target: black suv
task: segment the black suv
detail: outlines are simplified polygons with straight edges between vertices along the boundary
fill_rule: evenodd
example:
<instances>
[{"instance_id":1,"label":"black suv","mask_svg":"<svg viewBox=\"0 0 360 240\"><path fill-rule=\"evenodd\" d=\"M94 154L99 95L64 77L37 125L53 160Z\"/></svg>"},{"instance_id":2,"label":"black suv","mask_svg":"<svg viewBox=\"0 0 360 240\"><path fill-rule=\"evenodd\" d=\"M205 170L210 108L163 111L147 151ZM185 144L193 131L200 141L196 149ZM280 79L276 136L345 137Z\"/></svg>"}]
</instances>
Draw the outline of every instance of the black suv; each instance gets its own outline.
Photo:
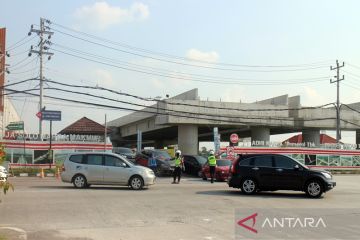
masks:
<instances>
[{"instance_id":1,"label":"black suv","mask_svg":"<svg viewBox=\"0 0 360 240\"><path fill-rule=\"evenodd\" d=\"M325 192L330 190L337 185L335 181L334 181L330 172L323 170L318 170L310 169L292 158L283 155L269 154L255 154L253 155L240 155L238 159L234 161L231 167L228 182L229 187L240 188L244 194L253 194L258 191L292 190L299 191L304 191L309 197L316 198L320 197Z\"/></svg>"}]
</instances>

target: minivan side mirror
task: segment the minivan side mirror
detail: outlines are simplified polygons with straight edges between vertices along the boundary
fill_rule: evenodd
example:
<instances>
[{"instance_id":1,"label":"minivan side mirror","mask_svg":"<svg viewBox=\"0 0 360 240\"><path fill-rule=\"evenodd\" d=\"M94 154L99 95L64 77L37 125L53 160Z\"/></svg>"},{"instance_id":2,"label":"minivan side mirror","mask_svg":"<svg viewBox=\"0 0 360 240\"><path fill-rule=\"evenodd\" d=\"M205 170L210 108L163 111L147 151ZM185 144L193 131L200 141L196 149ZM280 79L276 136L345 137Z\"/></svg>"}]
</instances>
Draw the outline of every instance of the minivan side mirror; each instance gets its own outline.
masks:
<instances>
[{"instance_id":1,"label":"minivan side mirror","mask_svg":"<svg viewBox=\"0 0 360 240\"><path fill-rule=\"evenodd\" d=\"M294 170L300 170L300 167L297 163L294 167Z\"/></svg>"}]
</instances>

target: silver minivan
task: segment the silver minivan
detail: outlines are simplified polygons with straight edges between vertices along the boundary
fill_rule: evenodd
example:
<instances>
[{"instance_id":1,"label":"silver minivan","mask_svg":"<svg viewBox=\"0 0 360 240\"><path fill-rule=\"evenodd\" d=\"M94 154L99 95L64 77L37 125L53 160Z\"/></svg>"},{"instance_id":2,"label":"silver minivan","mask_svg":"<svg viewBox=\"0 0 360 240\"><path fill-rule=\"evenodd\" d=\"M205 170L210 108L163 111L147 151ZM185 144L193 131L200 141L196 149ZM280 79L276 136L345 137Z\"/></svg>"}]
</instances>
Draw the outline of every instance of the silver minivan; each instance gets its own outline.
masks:
<instances>
[{"instance_id":1,"label":"silver minivan","mask_svg":"<svg viewBox=\"0 0 360 240\"><path fill-rule=\"evenodd\" d=\"M137 190L141 189L145 186L151 185L155 183L155 174L151 169L133 164L121 156L113 153L99 153L91 152L89 153L74 153L69 155L64 162L61 175L62 182L74 183L72 184L77 188L83 188L90 187L91 184L106 185L117 185L130 186L132 189Z\"/></svg>"}]
</instances>

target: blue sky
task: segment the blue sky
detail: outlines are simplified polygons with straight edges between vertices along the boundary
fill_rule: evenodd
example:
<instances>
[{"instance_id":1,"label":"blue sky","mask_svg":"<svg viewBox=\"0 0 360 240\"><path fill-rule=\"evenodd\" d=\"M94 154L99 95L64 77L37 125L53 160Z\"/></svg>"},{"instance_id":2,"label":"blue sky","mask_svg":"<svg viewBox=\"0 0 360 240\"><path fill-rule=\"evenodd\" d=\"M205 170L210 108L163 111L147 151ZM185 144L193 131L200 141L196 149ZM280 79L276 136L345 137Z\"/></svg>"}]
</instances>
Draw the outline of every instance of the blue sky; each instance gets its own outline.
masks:
<instances>
[{"instance_id":1,"label":"blue sky","mask_svg":"<svg viewBox=\"0 0 360 240\"><path fill-rule=\"evenodd\" d=\"M304 71L282 72L240 72L213 70L166 63L117 52L70 38L56 32L51 40L53 43L143 66L161 68L173 73L182 72L220 77L219 81L224 77L286 81L288 79L324 77L322 81L290 85L247 86L239 84L227 85L203 83L146 75L81 60L56 52L52 60L46 63L45 76L53 80L68 83L99 85L146 97L164 96L168 94L172 96L193 88L198 88L202 99L251 102L283 94L300 95L303 105L318 105L335 101L336 88L327 78L335 74L328 69L338 59L354 66L360 66L360 28L359 1L307 1L281 1L173 1L163 0L141 1L35 1L3 0L0 18L0 27L7 27L7 43L9 47L28 33L31 24L39 24L39 17L46 17L55 23L115 41L150 50L188 58L207 61L251 65L288 65L317 63L322 68ZM83 116L88 116L96 121L103 122L104 114L108 113L108 119L114 119L128 112L73 107L71 103L62 103L46 100L47 109L63 110L63 121L55 126L55 132ZM360 78L360 68L345 65L346 79L341 88L341 101L345 103L357 102L360 87L356 78ZM18 110L29 123L29 131L36 132L37 127L35 114L37 110L36 99L28 98L26 105L19 98L14 101ZM8 82L24 79L36 75L36 70L20 74L21 70L28 70L36 67L35 61L21 69L15 69L13 74L7 75ZM7 59L8 63L14 65L25 57L27 53L20 54L32 44L36 44L36 38L28 43L13 50L13 57ZM345 135L352 142L353 134ZM47 94L59 95L59 93L48 91ZM26 89L30 85L24 84L21 89ZM60 96L71 97L68 93Z\"/></svg>"}]
</instances>

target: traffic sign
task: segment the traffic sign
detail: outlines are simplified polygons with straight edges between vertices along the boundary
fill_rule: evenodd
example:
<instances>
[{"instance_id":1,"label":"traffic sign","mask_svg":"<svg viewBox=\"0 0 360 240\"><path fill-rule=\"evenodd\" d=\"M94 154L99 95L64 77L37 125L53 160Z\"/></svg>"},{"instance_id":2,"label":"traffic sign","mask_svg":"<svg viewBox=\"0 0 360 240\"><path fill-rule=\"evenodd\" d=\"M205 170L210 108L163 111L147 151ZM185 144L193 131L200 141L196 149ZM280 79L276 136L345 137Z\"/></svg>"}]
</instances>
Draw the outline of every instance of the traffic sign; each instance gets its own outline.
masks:
<instances>
[{"instance_id":1,"label":"traffic sign","mask_svg":"<svg viewBox=\"0 0 360 240\"><path fill-rule=\"evenodd\" d=\"M42 112L41 111L37 113L36 115L40 120L42 117Z\"/></svg>"},{"instance_id":2,"label":"traffic sign","mask_svg":"<svg viewBox=\"0 0 360 240\"><path fill-rule=\"evenodd\" d=\"M9 130L24 130L24 122L22 121L18 122L11 122L5 127Z\"/></svg>"},{"instance_id":3,"label":"traffic sign","mask_svg":"<svg viewBox=\"0 0 360 240\"><path fill-rule=\"evenodd\" d=\"M234 147L233 146L229 146L225 148L227 149L226 150L227 158L232 159L236 158L235 157Z\"/></svg>"},{"instance_id":4,"label":"traffic sign","mask_svg":"<svg viewBox=\"0 0 360 240\"><path fill-rule=\"evenodd\" d=\"M41 112L41 118L42 120L53 121L61 121L61 111L54 111L48 110L44 110L42 111Z\"/></svg>"},{"instance_id":5,"label":"traffic sign","mask_svg":"<svg viewBox=\"0 0 360 240\"><path fill-rule=\"evenodd\" d=\"M236 133L232 133L234 134L231 134L230 138L230 142L236 144L234 143L238 143L239 139L238 135Z\"/></svg>"}]
</instances>

